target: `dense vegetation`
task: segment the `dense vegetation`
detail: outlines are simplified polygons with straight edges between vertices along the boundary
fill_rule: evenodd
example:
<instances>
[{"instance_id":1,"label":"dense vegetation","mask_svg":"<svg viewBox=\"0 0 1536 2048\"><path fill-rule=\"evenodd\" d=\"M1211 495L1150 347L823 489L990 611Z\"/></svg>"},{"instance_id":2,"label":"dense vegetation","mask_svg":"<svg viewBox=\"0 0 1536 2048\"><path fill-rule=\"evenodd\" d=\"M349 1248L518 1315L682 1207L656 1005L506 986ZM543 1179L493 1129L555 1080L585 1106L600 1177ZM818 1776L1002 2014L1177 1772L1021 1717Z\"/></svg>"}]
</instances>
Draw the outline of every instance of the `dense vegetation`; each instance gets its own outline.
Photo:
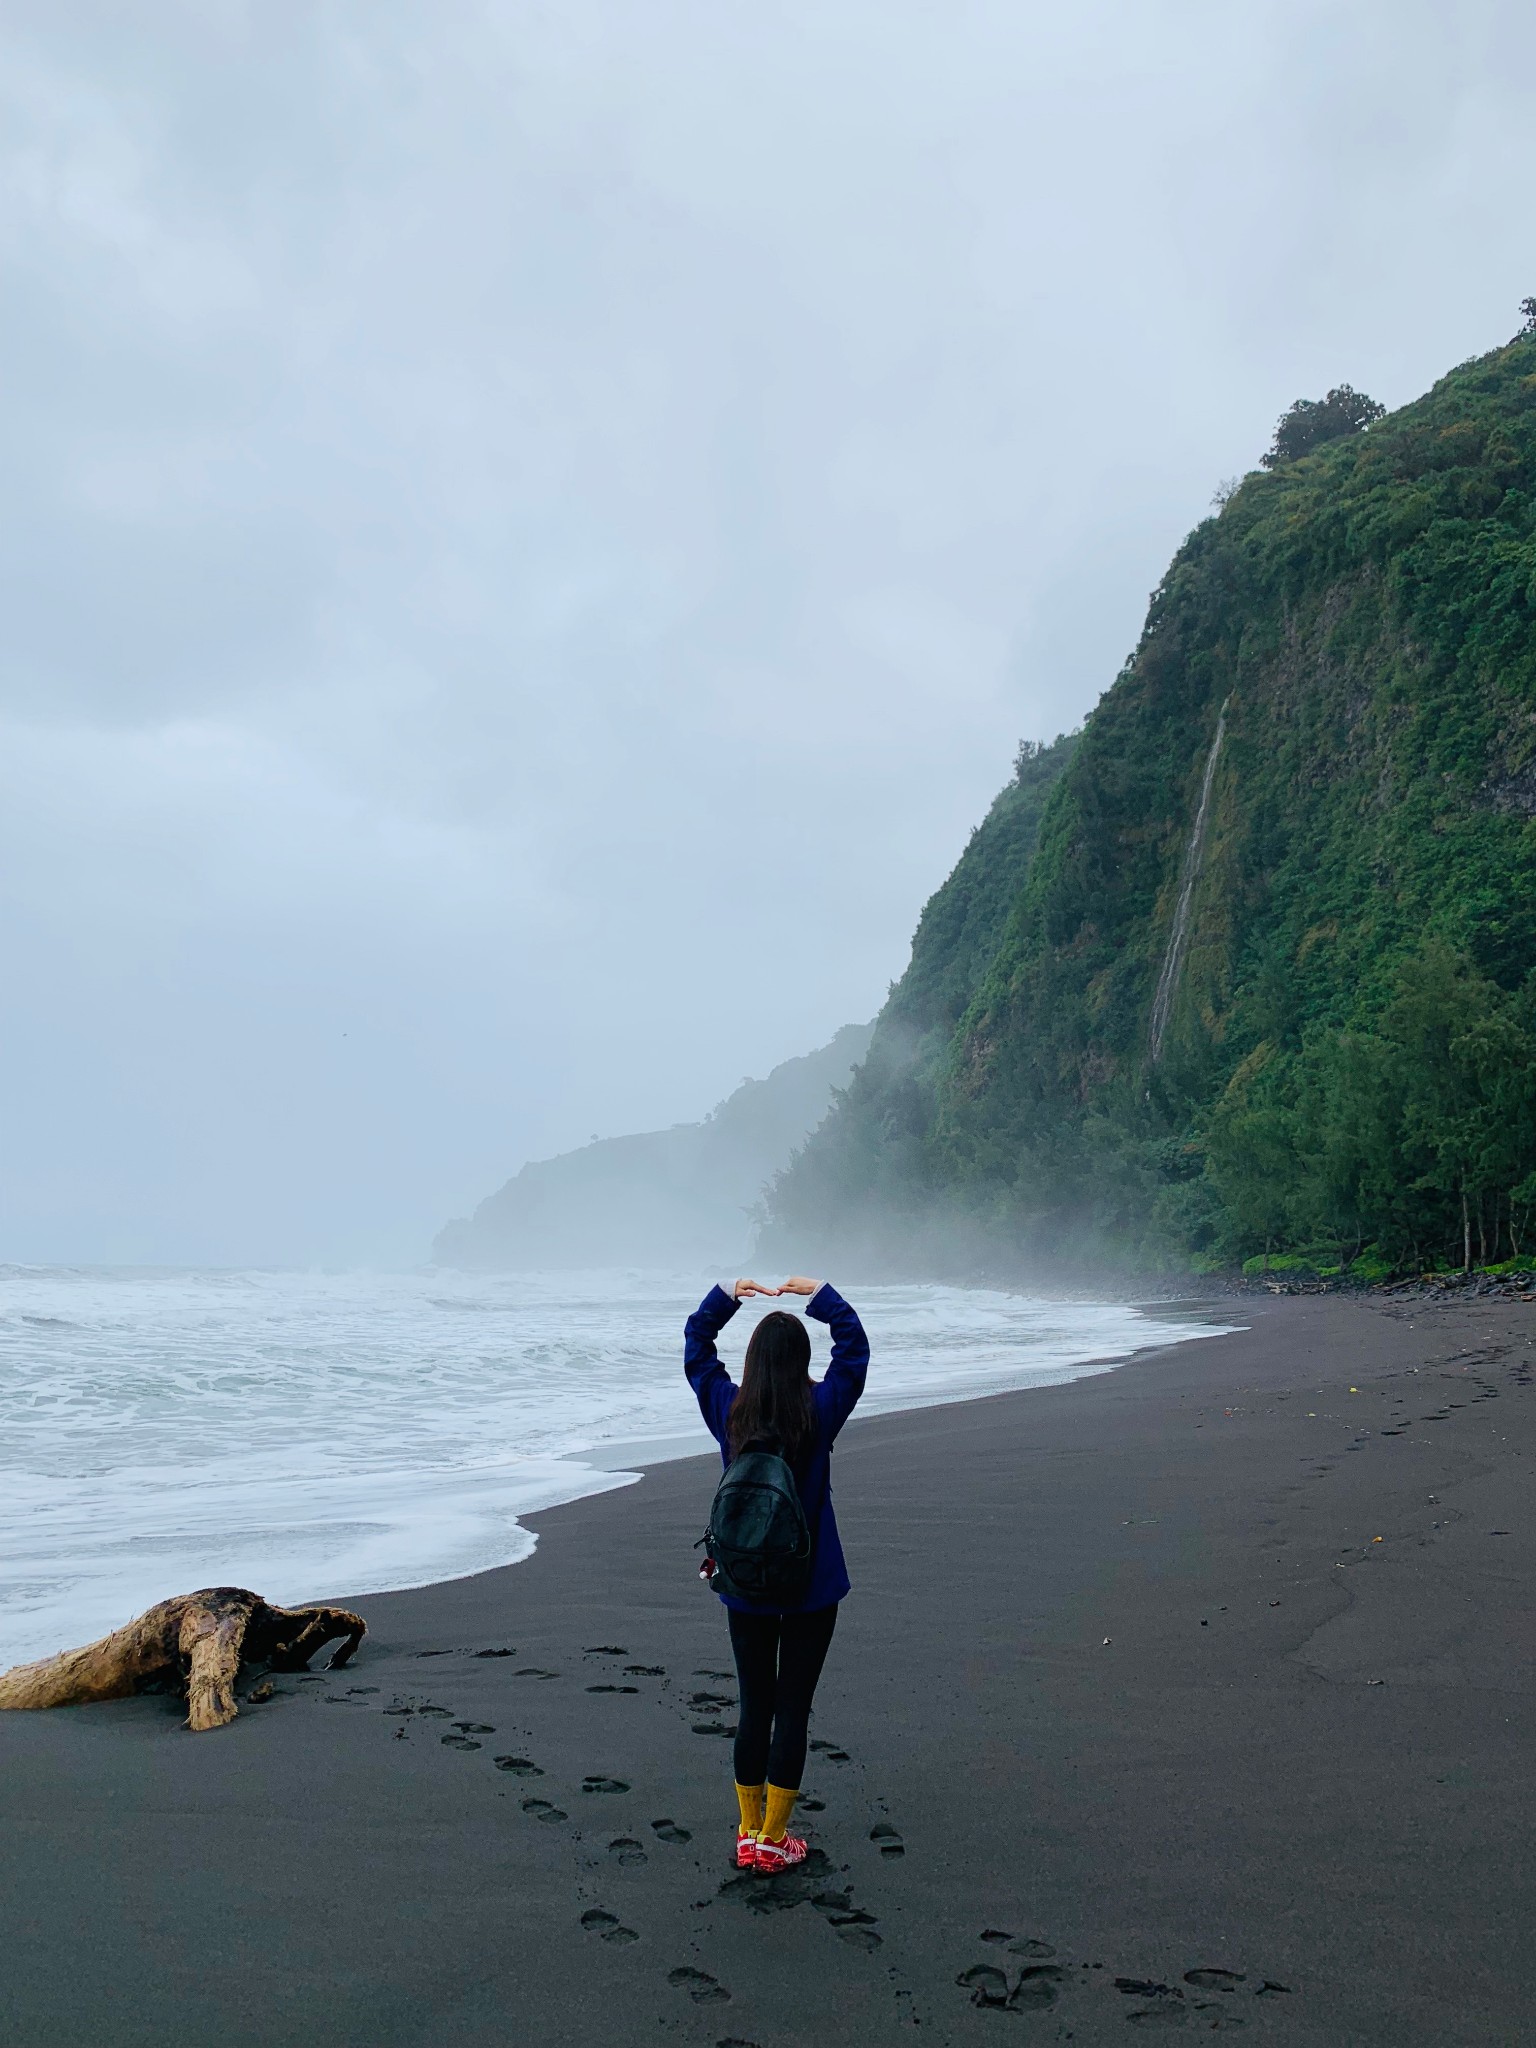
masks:
<instances>
[{"instance_id":1,"label":"dense vegetation","mask_svg":"<svg viewBox=\"0 0 1536 2048\"><path fill-rule=\"evenodd\" d=\"M1154 594L1140 646L1076 739L1029 754L920 922L910 966L881 1016L870 1056L828 1120L771 1191L768 1238L944 1266L1115 1255L1137 1265L1303 1257L1364 1271L1528 1257L1536 1206L1536 338L1530 333L1451 372L1422 399L1385 418L1347 387L1286 416L1359 415L1299 453L1251 473L1189 537Z\"/></svg>"}]
</instances>

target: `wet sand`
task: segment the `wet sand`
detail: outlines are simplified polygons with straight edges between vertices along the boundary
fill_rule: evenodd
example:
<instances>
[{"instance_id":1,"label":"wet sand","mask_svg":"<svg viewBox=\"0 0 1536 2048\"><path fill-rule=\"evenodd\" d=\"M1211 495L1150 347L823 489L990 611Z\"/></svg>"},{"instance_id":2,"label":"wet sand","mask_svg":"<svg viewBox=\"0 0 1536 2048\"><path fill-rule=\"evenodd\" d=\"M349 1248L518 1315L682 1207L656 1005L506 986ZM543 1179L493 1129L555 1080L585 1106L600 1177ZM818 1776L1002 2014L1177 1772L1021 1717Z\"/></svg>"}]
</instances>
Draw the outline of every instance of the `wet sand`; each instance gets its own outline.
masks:
<instances>
[{"instance_id":1,"label":"wet sand","mask_svg":"<svg viewBox=\"0 0 1536 2048\"><path fill-rule=\"evenodd\" d=\"M1132 2031L1245 2031L1253 2043L1488 2045L1536 2040L1536 1959L1528 1930L1536 1856L1536 1733L1532 1726L1536 1310L1511 1303L1381 1303L1320 1298L1253 1304L1251 1330L1145 1356L1107 1377L854 1425L834 1464L853 1581L812 1724L813 1868L805 1877L738 1881L730 1870L732 1680L723 1617L693 1575L714 1469L704 1458L660 1466L634 1487L535 1516L541 1545L529 1563L443 1586L357 1600L373 1631L350 1670L277 1681L277 1697L206 1737L183 1735L164 1699L0 1718L0 2040L9 2048L272 2048L569 2043L787 2044L1132 2040Z\"/></svg>"}]
</instances>

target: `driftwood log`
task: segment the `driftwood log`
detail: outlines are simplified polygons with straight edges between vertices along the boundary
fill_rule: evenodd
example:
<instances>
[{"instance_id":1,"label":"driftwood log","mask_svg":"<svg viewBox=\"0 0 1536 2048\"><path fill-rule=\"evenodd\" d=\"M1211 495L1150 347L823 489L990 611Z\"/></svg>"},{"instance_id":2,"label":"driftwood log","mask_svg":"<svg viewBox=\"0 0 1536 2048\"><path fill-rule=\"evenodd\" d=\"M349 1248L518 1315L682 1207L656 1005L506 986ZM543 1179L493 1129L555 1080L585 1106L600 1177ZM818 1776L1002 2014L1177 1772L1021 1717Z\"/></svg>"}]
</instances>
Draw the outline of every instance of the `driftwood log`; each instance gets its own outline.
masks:
<instances>
[{"instance_id":1,"label":"driftwood log","mask_svg":"<svg viewBox=\"0 0 1536 2048\"><path fill-rule=\"evenodd\" d=\"M99 1641L0 1673L0 1709L37 1709L127 1697L168 1681L185 1688L189 1707L187 1726L196 1733L225 1725L237 1715L233 1688L241 1663L262 1664L278 1670L301 1670L326 1642L345 1638L327 1662L330 1669L347 1664L367 1629L357 1614L333 1607L281 1608L244 1589L220 1586L165 1600Z\"/></svg>"}]
</instances>

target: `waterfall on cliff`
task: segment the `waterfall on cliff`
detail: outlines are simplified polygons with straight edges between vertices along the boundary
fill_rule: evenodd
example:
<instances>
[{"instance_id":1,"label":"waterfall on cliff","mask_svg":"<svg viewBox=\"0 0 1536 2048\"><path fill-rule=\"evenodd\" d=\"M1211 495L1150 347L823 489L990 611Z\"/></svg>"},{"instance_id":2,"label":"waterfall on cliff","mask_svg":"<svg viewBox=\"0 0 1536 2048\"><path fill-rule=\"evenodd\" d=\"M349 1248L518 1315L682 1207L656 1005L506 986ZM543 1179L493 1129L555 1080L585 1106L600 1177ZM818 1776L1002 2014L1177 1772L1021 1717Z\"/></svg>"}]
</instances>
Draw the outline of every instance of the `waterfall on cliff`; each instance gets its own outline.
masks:
<instances>
[{"instance_id":1,"label":"waterfall on cliff","mask_svg":"<svg viewBox=\"0 0 1536 2048\"><path fill-rule=\"evenodd\" d=\"M1224 737L1228 698L1221 706L1213 740L1206 760L1198 806L1184 859L1179 893L1169 939L1152 1006L1149 1039L1151 1061L1159 1061L1165 1032L1182 967L1194 890L1201 871L1208 811L1216 767Z\"/></svg>"}]
</instances>

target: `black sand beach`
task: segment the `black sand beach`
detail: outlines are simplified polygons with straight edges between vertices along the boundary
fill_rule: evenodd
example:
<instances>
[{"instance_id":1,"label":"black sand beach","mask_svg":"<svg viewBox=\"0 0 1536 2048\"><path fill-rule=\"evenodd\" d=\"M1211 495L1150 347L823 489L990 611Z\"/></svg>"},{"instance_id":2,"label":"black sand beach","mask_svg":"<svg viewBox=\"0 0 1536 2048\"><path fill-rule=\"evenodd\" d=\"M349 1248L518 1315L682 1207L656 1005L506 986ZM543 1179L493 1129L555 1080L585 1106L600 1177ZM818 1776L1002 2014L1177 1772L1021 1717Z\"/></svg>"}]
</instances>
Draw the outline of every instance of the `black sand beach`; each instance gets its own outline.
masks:
<instances>
[{"instance_id":1,"label":"black sand beach","mask_svg":"<svg viewBox=\"0 0 1536 2048\"><path fill-rule=\"evenodd\" d=\"M356 1599L372 1631L352 1669L278 1681L278 1696L212 1735L184 1735L165 1699L0 1717L0 2039L10 2048L573 2043L785 2044L1129 2040L1140 2030L1244 2030L1254 2043L1486 2045L1536 2040L1532 1566L1533 1310L1509 1303L1360 1302L1322 1298L1254 1304L1248 1333L1173 1348L1073 1385L856 1424L835 1458L839 1508L853 1579L813 1722L813 1870L766 1884L731 1874L730 1661L719 1606L695 1583L693 1550L714 1478L706 1460L660 1466L636 1486L535 1517L541 1545L530 1563L419 1592Z\"/></svg>"}]
</instances>

